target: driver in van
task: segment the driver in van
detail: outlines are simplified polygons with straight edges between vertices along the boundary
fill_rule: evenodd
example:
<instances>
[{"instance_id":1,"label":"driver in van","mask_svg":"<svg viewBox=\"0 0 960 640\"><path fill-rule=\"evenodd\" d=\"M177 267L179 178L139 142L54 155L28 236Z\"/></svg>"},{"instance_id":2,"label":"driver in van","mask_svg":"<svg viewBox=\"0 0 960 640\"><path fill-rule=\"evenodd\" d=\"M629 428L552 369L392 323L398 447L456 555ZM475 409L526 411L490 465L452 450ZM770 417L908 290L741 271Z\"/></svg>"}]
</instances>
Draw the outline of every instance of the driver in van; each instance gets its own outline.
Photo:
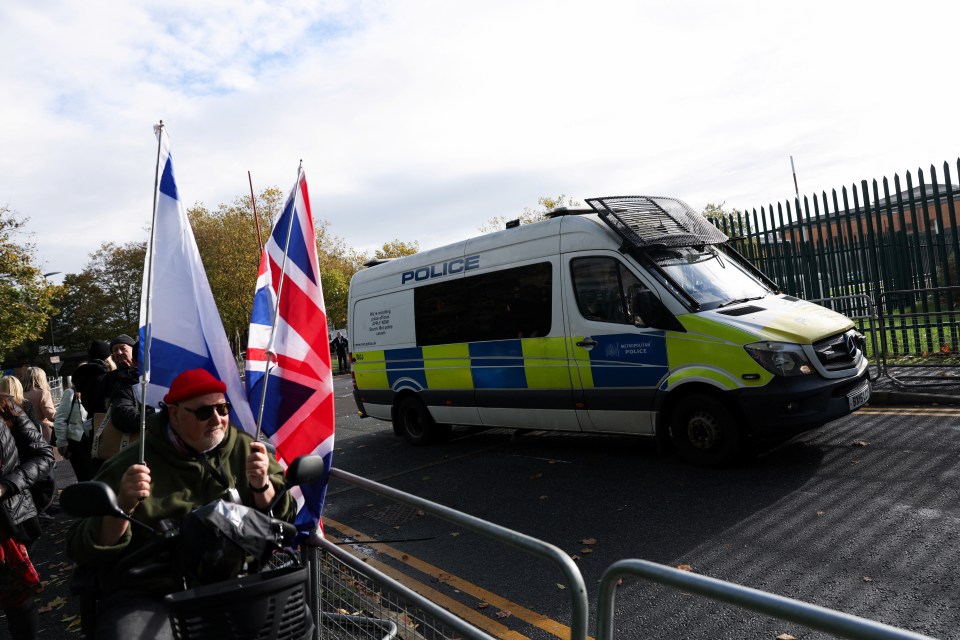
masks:
<instances>
[{"instance_id":1,"label":"driver in van","mask_svg":"<svg viewBox=\"0 0 960 640\"><path fill-rule=\"evenodd\" d=\"M118 508L160 532L160 520L169 519L176 525L192 510L216 500L235 488L243 504L265 511L283 484L283 470L262 442L258 442L229 423L229 403L225 400L226 385L204 369L192 369L177 375L164 397L161 411L150 418L144 441L144 462L139 461L139 445L129 446L107 461L93 479L107 484L116 492ZM155 533L124 519L108 516L81 518L69 529L66 554L81 568L95 568L98 590L96 638L173 638L162 596L185 588L183 582L169 568L146 575L130 575L124 561L156 539ZM287 493L274 508L274 517L292 522L297 512L294 500ZM155 562L157 557L140 558L135 564Z\"/></svg>"}]
</instances>

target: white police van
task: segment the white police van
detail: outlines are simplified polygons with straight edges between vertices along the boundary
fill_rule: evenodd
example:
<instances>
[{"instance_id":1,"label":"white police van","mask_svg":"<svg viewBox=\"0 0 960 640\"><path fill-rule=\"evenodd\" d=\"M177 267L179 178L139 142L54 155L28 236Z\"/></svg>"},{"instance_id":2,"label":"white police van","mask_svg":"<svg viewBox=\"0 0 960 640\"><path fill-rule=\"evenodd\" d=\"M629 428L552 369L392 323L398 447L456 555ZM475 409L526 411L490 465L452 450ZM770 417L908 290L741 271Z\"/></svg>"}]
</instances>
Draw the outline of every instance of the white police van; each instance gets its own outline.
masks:
<instances>
[{"instance_id":1,"label":"white police van","mask_svg":"<svg viewBox=\"0 0 960 640\"><path fill-rule=\"evenodd\" d=\"M683 458L700 465L722 465L740 458L752 442L780 441L849 413L869 401L870 387L862 337L849 319L830 310L778 292L778 287L726 244L727 237L685 203L671 198L631 196L587 199L588 209L554 211L545 221L510 228L399 259L371 263L351 279L348 314L356 399L360 414L394 422L394 431L416 445L442 439L454 424L650 436L673 443Z\"/></svg>"}]
</instances>

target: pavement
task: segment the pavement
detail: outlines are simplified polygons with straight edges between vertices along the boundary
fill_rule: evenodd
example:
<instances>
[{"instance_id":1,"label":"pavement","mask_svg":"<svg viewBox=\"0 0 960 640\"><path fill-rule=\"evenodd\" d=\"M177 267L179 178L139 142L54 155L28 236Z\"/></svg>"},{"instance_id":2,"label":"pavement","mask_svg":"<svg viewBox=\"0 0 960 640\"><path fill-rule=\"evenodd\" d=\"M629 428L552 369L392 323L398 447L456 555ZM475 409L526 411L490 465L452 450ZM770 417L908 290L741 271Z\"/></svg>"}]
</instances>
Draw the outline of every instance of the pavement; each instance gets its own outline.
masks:
<instances>
[{"instance_id":1,"label":"pavement","mask_svg":"<svg viewBox=\"0 0 960 640\"><path fill-rule=\"evenodd\" d=\"M44 533L31 549L30 554L43 583L43 589L38 599L40 614L40 636L45 640L79 639L79 604L68 588L73 568L65 553L65 541L72 519L59 509L59 502L56 498L44 521ZM955 370L925 371L920 379L910 370L889 370L890 375L876 375L876 369L872 367L873 387L870 404L879 405L923 405L960 404L960 374ZM56 462L53 475L60 489L76 482L76 477L68 461ZM5 619L0 625L0 629L6 629Z\"/></svg>"}]
</instances>

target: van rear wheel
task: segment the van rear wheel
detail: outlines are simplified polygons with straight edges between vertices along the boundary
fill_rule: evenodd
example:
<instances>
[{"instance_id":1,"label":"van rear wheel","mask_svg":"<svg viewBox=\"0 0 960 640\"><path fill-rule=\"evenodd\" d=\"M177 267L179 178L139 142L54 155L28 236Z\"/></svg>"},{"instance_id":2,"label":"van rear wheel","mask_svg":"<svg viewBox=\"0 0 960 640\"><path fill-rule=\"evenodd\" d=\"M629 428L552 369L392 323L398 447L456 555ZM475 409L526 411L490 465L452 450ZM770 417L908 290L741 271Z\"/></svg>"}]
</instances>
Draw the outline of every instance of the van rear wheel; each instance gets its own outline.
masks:
<instances>
[{"instance_id":1,"label":"van rear wheel","mask_svg":"<svg viewBox=\"0 0 960 640\"><path fill-rule=\"evenodd\" d=\"M397 421L403 436L410 444L417 445L429 444L445 439L450 432L450 425L439 425L434 421L427 408L417 397L406 397L400 404L397 411Z\"/></svg>"},{"instance_id":2,"label":"van rear wheel","mask_svg":"<svg viewBox=\"0 0 960 640\"><path fill-rule=\"evenodd\" d=\"M693 395L683 399L676 410L672 421L671 436L680 456L689 463L704 467L718 467L731 464L739 460L743 453L743 439L742 432L730 410L721 401L706 395Z\"/></svg>"}]
</instances>

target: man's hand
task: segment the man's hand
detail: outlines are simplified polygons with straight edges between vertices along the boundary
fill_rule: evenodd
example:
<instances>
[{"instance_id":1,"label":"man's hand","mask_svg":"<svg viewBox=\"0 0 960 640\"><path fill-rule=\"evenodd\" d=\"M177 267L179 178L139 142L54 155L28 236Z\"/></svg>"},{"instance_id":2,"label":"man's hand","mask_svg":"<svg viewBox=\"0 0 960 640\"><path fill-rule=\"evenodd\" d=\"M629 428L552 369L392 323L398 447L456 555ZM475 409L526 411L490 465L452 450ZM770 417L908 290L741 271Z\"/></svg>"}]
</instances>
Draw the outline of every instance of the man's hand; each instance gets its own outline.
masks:
<instances>
[{"instance_id":1,"label":"man's hand","mask_svg":"<svg viewBox=\"0 0 960 640\"><path fill-rule=\"evenodd\" d=\"M253 489L260 489L269 483L269 459L265 445L261 442L253 441L250 446L250 453L247 459L246 466L246 474L250 484Z\"/></svg>"},{"instance_id":2,"label":"man's hand","mask_svg":"<svg viewBox=\"0 0 960 640\"><path fill-rule=\"evenodd\" d=\"M133 464L126 470L122 478L117 498L118 504L123 511L129 515L142 500L150 496L151 477L149 468L145 465L139 464Z\"/></svg>"},{"instance_id":3,"label":"man's hand","mask_svg":"<svg viewBox=\"0 0 960 640\"><path fill-rule=\"evenodd\" d=\"M253 441L250 445L250 452L247 459L245 470L251 489L254 490L254 503L258 508L263 509L269 506L274 496L276 491L269 479L269 455L263 442ZM258 492L261 488L263 491Z\"/></svg>"},{"instance_id":4,"label":"man's hand","mask_svg":"<svg viewBox=\"0 0 960 640\"><path fill-rule=\"evenodd\" d=\"M133 464L125 471L117 494L117 504L124 513L130 515L139 503L150 495L151 478L149 468L142 464ZM113 517L104 517L101 525L99 541L101 545L108 546L116 545L129 528L129 522L125 519Z\"/></svg>"}]
</instances>

